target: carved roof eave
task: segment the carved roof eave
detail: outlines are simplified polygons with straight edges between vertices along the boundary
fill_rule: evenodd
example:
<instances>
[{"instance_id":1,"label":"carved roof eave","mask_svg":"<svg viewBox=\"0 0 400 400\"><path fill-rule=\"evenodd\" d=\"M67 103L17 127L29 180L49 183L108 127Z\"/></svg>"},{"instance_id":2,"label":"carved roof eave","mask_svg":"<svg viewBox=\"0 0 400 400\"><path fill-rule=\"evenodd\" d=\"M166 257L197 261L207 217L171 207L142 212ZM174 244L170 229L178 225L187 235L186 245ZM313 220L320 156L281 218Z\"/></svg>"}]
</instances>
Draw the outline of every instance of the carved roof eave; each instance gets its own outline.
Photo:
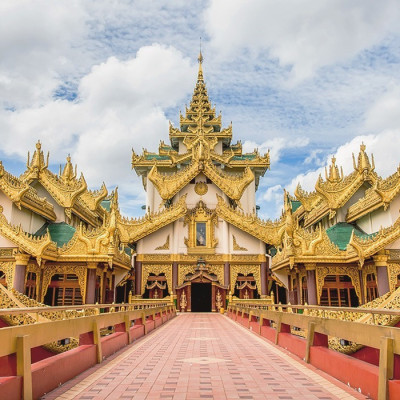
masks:
<instances>
[{"instance_id":1,"label":"carved roof eave","mask_svg":"<svg viewBox=\"0 0 400 400\"><path fill-rule=\"evenodd\" d=\"M275 272L282 269L287 268L291 269L294 266L300 264L308 264L306 263L315 264L353 264L358 262L358 257L353 253L352 255L334 256L314 256L292 257L287 257L283 259L278 262L274 262L274 257L272 258L271 271ZM345 253L347 251L342 251ZM358 269L358 263L357 266Z\"/></svg>"},{"instance_id":2,"label":"carved roof eave","mask_svg":"<svg viewBox=\"0 0 400 400\"><path fill-rule=\"evenodd\" d=\"M346 221L351 222L356 220L369 213L382 207L386 210L395 197L400 193L400 170L398 169L394 174L383 180L379 179L374 186L367 190L364 197L360 199L347 210Z\"/></svg>"},{"instance_id":3,"label":"carved roof eave","mask_svg":"<svg viewBox=\"0 0 400 400\"><path fill-rule=\"evenodd\" d=\"M81 225L75 232L70 241L63 246L57 249L57 260L60 261L106 262L110 265L117 265L125 269L130 269L130 257L118 248L119 242L116 241L115 230L112 226L104 226L91 230L87 230Z\"/></svg>"},{"instance_id":4,"label":"carved roof eave","mask_svg":"<svg viewBox=\"0 0 400 400\"><path fill-rule=\"evenodd\" d=\"M285 225L285 221L282 219L274 222L270 221L264 221L260 219L254 214L246 214L229 206L223 199L223 198L217 195L218 205L217 203L216 211L217 215L229 223L246 232L252 236L266 243L276 246L281 243L281 238L284 232Z\"/></svg>"},{"instance_id":5,"label":"carved roof eave","mask_svg":"<svg viewBox=\"0 0 400 400\"><path fill-rule=\"evenodd\" d=\"M121 242L125 244L135 242L167 225L172 222L185 215L187 211L186 200L186 195L180 198L178 202L167 208L157 213L147 214L142 218L138 219L129 219L119 216L117 222L117 228Z\"/></svg>"},{"instance_id":6,"label":"carved roof eave","mask_svg":"<svg viewBox=\"0 0 400 400\"><path fill-rule=\"evenodd\" d=\"M356 252L360 261L360 264L363 266L364 260L382 250L389 245L395 241L400 238L400 218L399 216L393 225L386 228L381 228L379 231L367 238L362 238L354 235L354 230L351 236L349 244Z\"/></svg>"},{"instance_id":7,"label":"carved roof eave","mask_svg":"<svg viewBox=\"0 0 400 400\"><path fill-rule=\"evenodd\" d=\"M94 227L98 225L98 221L97 219L98 215L96 212L92 211L88 208L86 204L81 201L81 197L75 201L75 202L73 206L69 211L73 213L79 217L81 219L87 222Z\"/></svg>"},{"instance_id":8,"label":"carved roof eave","mask_svg":"<svg viewBox=\"0 0 400 400\"><path fill-rule=\"evenodd\" d=\"M51 239L49 233L47 233L40 237L36 237L26 232L19 226L14 226L10 224L2 212L3 210L0 205L0 232L2 236L14 243L22 250L28 254L40 260L43 256L47 249L53 254L56 250L56 245Z\"/></svg>"},{"instance_id":9,"label":"carved roof eave","mask_svg":"<svg viewBox=\"0 0 400 400\"><path fill-rule=\"evenodd\" d=\"M59 205L66 209L70 209L73 207L75 200L87 190L87 184L82 174L78 181L76 178L70 185L63 182L61 178L54 174L46 168L44 168L39 172L37 177L34 177L28 170L20 177L28 184L35 179L41 184Z\"/></svg>"},{"instance_id":10,"label":"carved roof eave","mask_svg":"<svg viewBox=\"0 0 400 400\"><path fill-rule=\"evenodd\" d=\"M81 194L80 199L90 211L95 212L99 210L99 208L101 201L105 199L108 195L108 191L105 184L103 183L100 189L95 191L89 190L87 190Z\"/></svg>"},{"instance_id":11,"label":"carved roof eave","mask_svg":"<svg viewBox=\"0 0 400 400\"><path fill-rule=\"evenodd\" d=\"M53 205L44 198L39 197L36 190L27 183L7 172L0 162L0 190L20 209L22 206L39 214L52 221L56 219Z\"/></svg>"},{"instance_id":12,"label":"carved roof eave","mask_svg":"<svg viewBox=\"0 0 400 400\"><path fill-rule=\"evenodd\" d=\"M211 161L203 162L196 160L176 173L172 175L166 175L158 173L158 168L154 165L148 175L149 180L153 183L163 200L167 200L171 198L200 173L203 173L230 198L238 201L242 196L244 191L247 187L254 179L254 174L250 167L246 166L245 170L241 177L231 176L214 166Z\"/></svg>"}]
</instances>

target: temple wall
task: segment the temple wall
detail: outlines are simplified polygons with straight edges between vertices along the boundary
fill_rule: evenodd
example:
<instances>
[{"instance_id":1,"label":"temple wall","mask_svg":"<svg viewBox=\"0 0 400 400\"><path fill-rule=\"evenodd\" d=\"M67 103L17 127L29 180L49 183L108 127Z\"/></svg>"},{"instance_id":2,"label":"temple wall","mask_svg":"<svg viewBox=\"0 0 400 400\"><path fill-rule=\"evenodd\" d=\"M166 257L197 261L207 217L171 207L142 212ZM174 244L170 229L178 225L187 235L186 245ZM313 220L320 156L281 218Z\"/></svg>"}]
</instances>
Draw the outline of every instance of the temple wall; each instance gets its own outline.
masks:
<instances>
[{"instance_id":1,"label":"temple wall","mask_svg":"<svg viewBox=\"0 0 400 400\"><path fill-rule=\"evenodd\" d=\"M391 216L389 211L384 211L383 207L382 207L364 216L357 221L358 226L368 234L373 233L379 231L380 227L387 227L392 225Z\"/></svg>"},{"instance_id":2,"label":"temple wall","mask_svg":"<svg viewBox=\"0 0 400 400\"><path fill-rule=\"evenodd\" d=\"M13 203L12 208L12 212L11 223L14 225L21 225L24 231L31 233L35 233L43 226L46 221L43 217L31 211L24 208L23 207L20 211Z\"/></svg>"},{"instance_id":3,"label":"temple wall","mask_svg":"<svg viewBox=\"0 0 400 400\"><path fill-rule=\"evenodd\" d=\"M12 212L12 208L13 204L11 200L1 191L0 192L0 203L3 209L3 214L9 222L13 222L11 220Z\"/></svg>"},{"instance_id":4,"label":"temple wall","mask_svg":"<svg viewBox=\"0 0 400 400\"><path fill-rule=\"evenodd\" d=\"M172 245L174 241L173 234L173 230L174 224L169 224L171 225L166 226L144 238L140 240L141 244L141 253L148 254L152 254L156 253L161 254L169 254L173 250ZM156 250L156 248L165 245L168 235L170 236L169 241L169 249L160 250Z\"/></svg>"},{"instance_id":5,"label":"temple wall","mask_svg":"<svg viewBox=\"0 0 400 400\"><path fill-rule=\"evenodd\" d=\"M231 224L229 227L230 232L229 239L229 253L236 254L265 254L264 247L260 247L261 241L233 226ZM233 236L235 236L236 241L237 245L248 250L234 250L233 245Z\"/></svg>"},{"instance_id":6,"label":"temple wall","mask_svg":"<svg viewBox=\"0 0 400 400\"><path fill-rule=\"evenodd\" d=\"M37 191L39 197L45 197L47 201L53 205L54 207L54 211L56 215L56 221L54 222L67 222L66 220L66 216L64 210L64 208L59 205L47 191L40 183L36 183L35 185L32 185Z\"/></svg>"}]
</instances>

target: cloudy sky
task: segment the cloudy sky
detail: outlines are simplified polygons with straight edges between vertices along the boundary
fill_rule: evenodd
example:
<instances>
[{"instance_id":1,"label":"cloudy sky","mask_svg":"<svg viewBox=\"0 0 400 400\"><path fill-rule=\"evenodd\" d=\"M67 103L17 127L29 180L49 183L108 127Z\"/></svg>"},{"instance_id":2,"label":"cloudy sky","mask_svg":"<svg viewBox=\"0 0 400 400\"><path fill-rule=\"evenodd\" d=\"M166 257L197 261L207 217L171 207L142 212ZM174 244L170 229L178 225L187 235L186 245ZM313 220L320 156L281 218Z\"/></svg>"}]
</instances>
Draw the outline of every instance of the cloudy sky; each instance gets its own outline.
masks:
<instances>
[{"instance_id":1,"label":"cloudy sky","mask_svg":"<svg viewBox=\"0 0 400 400\"><path fill-rule=\"evenodd\" d=\"M357 153L362 140L374 154L377 172L384 177L394 172L400 161L400 3L396 0L245 0L175 1L87 0L1 0L0 5L0 158L8 171L18 175L24 171L27 153L39 138L46 152L50 151L51 168L56 171L69 152L91 188L98 188L104 180L109 189L119 185L122 212L132 216L141 215L145 197L140 180L130 166L132 147L139 154L143 148L157 152L159 140L168 141L168 119L178 126L178 114L190 100L196 77L199 37L202 37L205 76L211 100L222 113L224 126L233 121L234 141L241 140L246 151L271 149L272 165L261 182L257 195L261 216L274 219L279 213L284 186L293 192L298 181L310 191L331 155L335 155L347 174L352 170L351 152Z\"/></svg>"}]
</instances>

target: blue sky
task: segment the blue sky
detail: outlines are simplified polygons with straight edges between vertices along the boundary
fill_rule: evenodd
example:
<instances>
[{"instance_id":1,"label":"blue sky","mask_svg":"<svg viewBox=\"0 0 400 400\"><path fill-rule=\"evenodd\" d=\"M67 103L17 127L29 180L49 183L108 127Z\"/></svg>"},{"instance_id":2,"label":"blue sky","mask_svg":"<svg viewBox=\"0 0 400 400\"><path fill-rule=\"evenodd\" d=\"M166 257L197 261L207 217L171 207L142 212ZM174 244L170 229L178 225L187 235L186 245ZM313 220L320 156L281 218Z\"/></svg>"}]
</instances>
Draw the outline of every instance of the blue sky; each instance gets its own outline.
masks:
<instances>
[{"instance_id":1,"label":"blue sky","mask_svg":"<svg viewBox=\"0 0 400 400\"><path fill-rule=\"evenodd\" d=\"M33 151L35 142L40 138L45 151L49 150L51 166L55 172L69 152L91 188L98 188L104 180L109 189L119 185L122 211L127 215L140 216L145 198L140 180L130 168L130 149L156 151L160 140L168 141L168 119L178 126L178 114L189 101L195 84L200 35L202 39L205 77L211 100L222 113L224 125L233 122L234 141L241 140L248 152L258 147L262 153L271 148L272 167L261 181L257 196L261 216L267 218L278 217L284 186L293 192L298 180L309 191L331 156L335 155L347 174L352 170L351 152L357 152L362 141L367 144L367 152L374 152L378 173L385 177L395 171L399 163L398 149L400 145L400 33L398 1L346 0L284 0L279 2L270 0L154 1L61 0L57 2L21 0L6 0L0 4L0 52L6 56L0 58L0 158L8 170L16 175L22 174L28 150Z\"/></svg>"}]
</instances>

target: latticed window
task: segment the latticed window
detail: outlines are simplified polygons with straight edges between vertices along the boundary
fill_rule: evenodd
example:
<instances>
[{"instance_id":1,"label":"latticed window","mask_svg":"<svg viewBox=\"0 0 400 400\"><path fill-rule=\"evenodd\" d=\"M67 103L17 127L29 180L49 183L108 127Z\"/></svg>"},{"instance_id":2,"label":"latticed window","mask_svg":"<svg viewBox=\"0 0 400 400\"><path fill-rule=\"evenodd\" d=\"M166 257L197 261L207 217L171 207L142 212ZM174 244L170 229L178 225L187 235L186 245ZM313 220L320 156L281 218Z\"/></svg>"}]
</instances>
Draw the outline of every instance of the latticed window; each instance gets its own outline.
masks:
<instances>
[{"instance_id":1,"label":"latticed window","mask_svg":"<svg viewBox=\"0 0 400 400\"><path fill-rule=\"evenodd\" d=\"M346 275L329 275L325 277L324 284L320 300L320 305L323 306L356 307L360 304L350 277Z\"/></svg>"},{"instance_id":2,"label":"latticed window","mask_svg":"<svg viewBox=\"0 0 400 400\"><path fill-rule=\"evenodd\" d=\"M35 299L37 294L36 291L36 280L37 278L36 273L32 272L28 272L27 277L27 279L25 289L25 295L29 297L30 298Z\"/></svg>"},{"instance_id":3,"label":"latticed window","mask_svg":"<svg viewBox=\"0 0 400 400\"><path fill-rule=\"evenodd\" d=\"M374 273L372 273L367 275L366 280L366 301L369 302L373 300L378 297L378 293L376 277Z\"/></svg>"},{"instance_id":4,"label":"latticed window","mask_svg":"<svg viewBox=\"0 0 400 400\"><path fill-rule=\"evenodd\" d=\"M78 280L77 276L73 274L57 274L53 276L45 297L45 303L53 306L57 306L82 305L82 297Z\"/></svg>"}]
</instances>

